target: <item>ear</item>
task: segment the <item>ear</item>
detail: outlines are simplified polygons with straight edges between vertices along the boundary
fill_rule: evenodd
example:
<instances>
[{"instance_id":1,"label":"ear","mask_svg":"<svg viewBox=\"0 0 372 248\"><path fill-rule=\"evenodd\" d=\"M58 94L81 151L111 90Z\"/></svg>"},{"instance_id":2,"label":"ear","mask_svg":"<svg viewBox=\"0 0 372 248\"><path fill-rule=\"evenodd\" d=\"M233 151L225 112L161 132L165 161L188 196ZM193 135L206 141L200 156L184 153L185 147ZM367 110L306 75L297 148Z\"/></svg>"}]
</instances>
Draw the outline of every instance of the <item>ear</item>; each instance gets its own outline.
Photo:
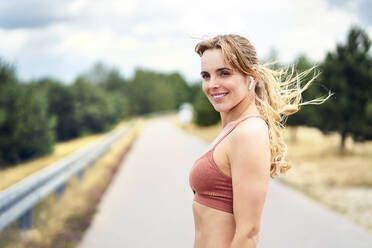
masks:
<instances>
[{"instance_id":1,"label":"ear","mask_svg":"<svg viewBox=\"0 0 372 248\"><path fill-rule=\"evenodd\" d=\"M257 72L257 68L256 67L252 67L252 69L254 72L252 76L253 76L255 81L257 81L258 73Z\"/></svg>"}]
</instances>

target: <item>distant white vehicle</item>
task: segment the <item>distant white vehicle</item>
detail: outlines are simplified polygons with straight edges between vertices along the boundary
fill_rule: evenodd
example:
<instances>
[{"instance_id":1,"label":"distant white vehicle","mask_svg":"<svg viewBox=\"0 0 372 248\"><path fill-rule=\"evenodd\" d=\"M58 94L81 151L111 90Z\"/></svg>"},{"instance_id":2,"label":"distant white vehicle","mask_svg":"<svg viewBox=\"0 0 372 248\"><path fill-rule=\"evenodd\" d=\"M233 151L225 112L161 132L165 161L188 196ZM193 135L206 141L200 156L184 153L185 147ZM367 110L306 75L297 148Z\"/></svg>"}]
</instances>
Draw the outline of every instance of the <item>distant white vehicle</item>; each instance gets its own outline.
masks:
<instances>
[{"instance_id":1,"label":"distant white vehicle","mask_svg":"<svg viewBox=\"0 0 372 248\"><path fill-rule=\"evenodd\" d=\"M193 108L191 104L189 103L183 103L180 107L179 109L178 116L180 122L183 127L184 127L190 124L192 119Z\"/></svg>"}]
</instances>

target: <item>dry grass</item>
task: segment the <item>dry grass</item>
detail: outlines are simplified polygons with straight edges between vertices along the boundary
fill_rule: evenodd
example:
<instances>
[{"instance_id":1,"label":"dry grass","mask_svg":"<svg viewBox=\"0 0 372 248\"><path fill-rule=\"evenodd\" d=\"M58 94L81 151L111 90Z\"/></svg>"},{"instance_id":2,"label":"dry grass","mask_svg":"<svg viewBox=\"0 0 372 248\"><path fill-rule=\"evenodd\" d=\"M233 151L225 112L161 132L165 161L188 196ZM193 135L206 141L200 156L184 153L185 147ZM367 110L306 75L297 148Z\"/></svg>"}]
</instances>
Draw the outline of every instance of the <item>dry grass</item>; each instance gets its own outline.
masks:
<instances>
[{"instance_id":1,"label":"dry grass","mask_svg":"<svg viewBox=\"0 0 372 248\"><path fill-rule=\"evenodd\" d=\"M64 142L60 142L55 145L53 153L42 157L18 164L14 166L2 169L0 169L0 191L1 191L18 182L24 178L46 167L68 155L74 152L80 148L98 139L104 135L104 133L96 134L78 138ZM116 125L114 129L117 129L123 126L128 124L128 121L124 121Z\"/></svg>"},{"instance_id":2,"label":"dry grass","mask_svg":"<svg viewBox=\"0 0 372 248\"><path fill-rule=\"evenodd\" d=\"M314 128L302 127L296 129L288 128L284 134L288 145L288 158L293 166L285 175L280 177L281 181L293 187L309 196L316 201L327 206L333 210L339 212L352 221L362 226L372 233L372 142L355 142L350 138L347 139L345 144L346 150L345 154L340 153L340 135L335 133L325 136L318 130ZM297 133L296 138L296 142L292 139L293 133Z\"/></svg>"},{"instance_id":3,"label":"dry grass","mask_svg":"<svg viewBox=\"0 0 372 248\"><path fill-rule=\"evenodd\" d=\"M217 124L212 126L204 127L199 127L195 125L189 125L184 127L178 122L177 117L174 117L173 122L177 126L185 131L190 133L201 138L207 142L209 143L213 141L221 131L222 130L221 125L220 123Z\"/></svg>"},{"instance_id":4,"label":"dry grass","mask_svg":"<svg viewBox=\"0 0 372 248\"><path fill-rule=\"evenodd\" d=\"M372 230L372 142L357 143L348 137L346 141L346 153L340 154L340 135L336 133L324 135L316 128L302 127L295 128L287 127L284 132L284 139L288 146L288 160L293 167L284 175L282 175L277 179L304 193L316 201L321 203L340 213L344 214L347 218L364 227L371 232ZM192 125L182 128L175 116L174 123L182 129L203 139L208 142L212 142L222 129L219 123L213 126L202 128Z\"/></svg>"},{"instance_id":5,"label":"dry grass","mask_svg":"<svg viewBox=\"0 0 372 248\"><path fill-rule=\"evenodd\" d=\"M98 139L104 135L104 133L96 134L78 138L64 142L60 142L55 145L54 150L52 154L35 159L9 167L4 169L0 169L0 191L1 191L16 183L26 177L46 167L68 155L74 152L80 148ZM118 124L114 129L120 128L121 127L130 121L126 120Z\"/></svg>"},{"instance_id":6,"label":"dry grass","mask_svg":"<svg viewBox=\"0 0 372 248\"><path fill-rule=\"evenodd\" d=\"M0 186L0 191L4 190L15 183L32 174L46 167L59 160L89 143L94 141L101 137L104 134L98 134L80 138L79 138L65 142L61 142L56 145L53 153L49 155L23 163L21 163L13 167L9 167L5 169L0 169L0 179L1 177Z\"/></svg>"},{"instance_id":7,"label":"dry grass","mask_svg":"<svg viewBox=\"0 0 372 248\"><path fill-rule=\"evenodd\" d=\"M296 184L313 184L329 186L355 186L372 187L372 142L366 142L360 143L354 142L350 137L346 141L346 152L343 154L340 153L340 136L336 133L329 135L324 135L318 130L314 128L301 127L296 131L292 128L288 128L284 134L288 145L288 159L292 162L293 170L289 170L287 174L283 179L287 180L296 181L300 180L304 182L296 182ZM291 132L298 132L297 139L295 142L291 141Z\"/></svg>"},{"instance_id":8,"label":"dry grass","mask_svg":"<svg viewBox=\"0 0 372 248\"><path fill-rule=\"evenodd\" d=\"M89 225L96 206L119 166L120 162L137 135L142 126L142 122L137 122L137 125L123 138L115 143L110 150L91 167L86 168L82 181L80 183L76 177L72 177L67 184L65 192L59 200L53 193L33 209L33 229L24 233L18 231L16 223L8 227L0 233L0 247L5 248L24 248L75 247L78 243L84 232Z\"/></svg>"}]
</instances>

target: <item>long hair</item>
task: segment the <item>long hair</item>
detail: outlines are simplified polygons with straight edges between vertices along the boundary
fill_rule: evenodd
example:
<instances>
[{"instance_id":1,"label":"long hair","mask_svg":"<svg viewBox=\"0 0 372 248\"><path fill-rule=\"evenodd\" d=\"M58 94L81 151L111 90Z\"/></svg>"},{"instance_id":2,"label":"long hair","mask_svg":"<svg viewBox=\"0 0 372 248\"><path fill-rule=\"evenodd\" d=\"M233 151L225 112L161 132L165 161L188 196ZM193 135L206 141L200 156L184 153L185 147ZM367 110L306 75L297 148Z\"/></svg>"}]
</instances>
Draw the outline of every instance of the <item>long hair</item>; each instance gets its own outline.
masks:
<instances>
[{"instance_id":1,"label":"long hair","mask_svg":"<svg viewBox=\"0 0 372 248\"><path fill-rule=\"evenodd\" d=\"M225 61L238 71L244 75L255 76L256 80L255 93L255 103L261 115L267 123L268 127L270 142L271 160L270 175L272 178L288 171L291 167L286 158L288 148L284 141L283 136L284 124L288 116L294 114L299 110L299 106L309 104L320 104L327 100L332 94L329 93L327 97L321 97L303 103L301 93L308 88L313 81L320 75L316 70L316 66L298 74L294 69L287 68L274 70L265 65L259 63L255 49L248 39L235 34L228 35L219 35L207 40L204 40L198 43L195 48L196 53L202 56L204 52L209 49L221 49ZM312 72L314 72L313 76L302 87L301 85L304 78L308 76ZM252 69L257 68L257 73Z\"/></svg>"}]
</instances>

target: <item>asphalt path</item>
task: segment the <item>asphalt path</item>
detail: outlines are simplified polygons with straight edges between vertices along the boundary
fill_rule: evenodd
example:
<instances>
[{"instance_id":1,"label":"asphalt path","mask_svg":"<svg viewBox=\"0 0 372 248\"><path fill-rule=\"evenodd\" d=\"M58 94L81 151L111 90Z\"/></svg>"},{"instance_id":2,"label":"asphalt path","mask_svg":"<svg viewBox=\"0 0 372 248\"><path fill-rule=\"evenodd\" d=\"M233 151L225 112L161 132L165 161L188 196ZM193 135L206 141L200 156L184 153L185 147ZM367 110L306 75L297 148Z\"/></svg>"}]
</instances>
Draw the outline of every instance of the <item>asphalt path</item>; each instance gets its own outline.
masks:
<instances>
[{"instance_id":1,"label":"asphalt path","mask_svg":"<svg viewBox=\"0 0 372 248\"><path fill-rule=\"evenodd\" d=\"M194 229L192 210L193 193L189 187L188 175L193 163L206 149L208 144L200 139L184 132L173 125L169 116L152 120L146 123L123 163L121 167L99 205L98 210L90 227L85 234L79 248L189 248L193 247ZM274 179L270 181L269 189L263 212L258 248L372 248L372 234L350 222L344 217L339 215Z\"/></svg>"}]
</instances>

